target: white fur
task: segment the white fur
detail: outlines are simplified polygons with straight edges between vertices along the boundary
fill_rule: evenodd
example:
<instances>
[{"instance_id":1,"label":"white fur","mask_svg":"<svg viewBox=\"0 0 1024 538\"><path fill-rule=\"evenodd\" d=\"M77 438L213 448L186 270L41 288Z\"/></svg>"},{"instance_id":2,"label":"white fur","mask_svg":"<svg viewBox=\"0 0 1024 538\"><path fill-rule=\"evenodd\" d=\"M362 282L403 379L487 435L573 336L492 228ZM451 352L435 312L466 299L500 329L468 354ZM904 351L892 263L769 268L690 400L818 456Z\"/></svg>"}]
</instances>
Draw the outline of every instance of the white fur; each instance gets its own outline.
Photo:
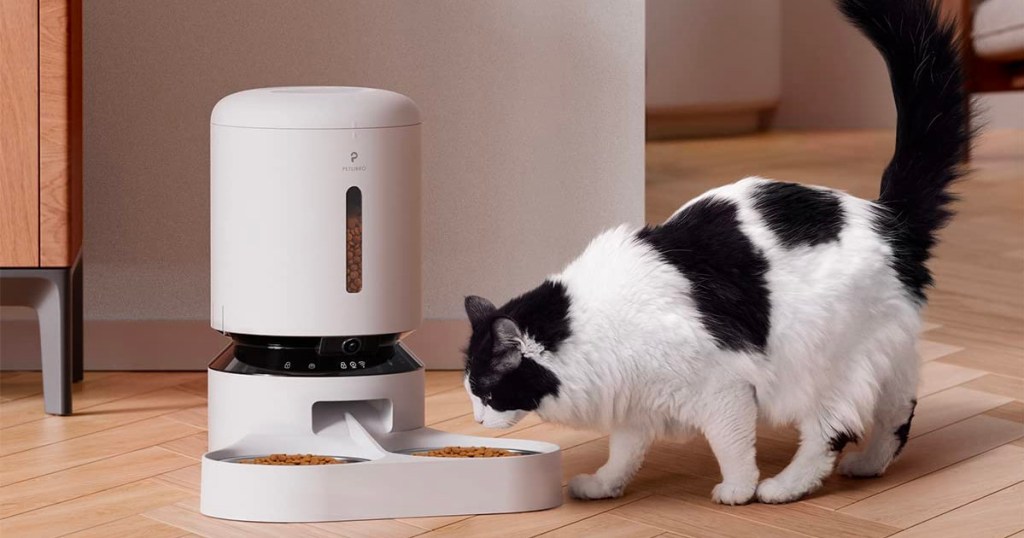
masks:
<instances>
[{"instance_id":1,"label":"white fur","mask_svg":"<svg viewBox=\"0 0 1024 538\"><path fill-rule=\"evenodd\" d=\"M572 334L555 353L537 350L535 342L524 342L534 359L554 372L561 383L558 396L544 398L537 411L543 420L612 433L609 461L594 474L577 476L569 483L572 494L583 499L619 496L638 469L651 440L660 437L686 437L699 431L706 436L720 464L723 480L712 492L715 502L741 505L756 496L763 502L790 502L819 487L823 478L831 472L836 454L829 449L829 439L839 431L861 436L873 421L880 432L861 455L853 455L840 470L857 476L880 474L892 460L897 442L891 433L907 420L917 381L916 335L919 327L919 306L904 289L889 264L890 248L872 227L873 203L840 193L846 222L838 242L784 250L752 207L751 189L765 179L751 178L703 194L738 203L741 228L771 264L767 279L771 302L771 328L766 354L721 350L702 325L686 278L644 243L635 240L636 229L621 227L601 234L563 272L551 278L565 285L571 299L570 317ZM757 417L778 424L795 424L801 431L802 443L791 464L775 477L759 482L754 446ZM483 424L507 427L526 413L496 413L474 399L474 414Z\"/></svg>"}]
</instances>

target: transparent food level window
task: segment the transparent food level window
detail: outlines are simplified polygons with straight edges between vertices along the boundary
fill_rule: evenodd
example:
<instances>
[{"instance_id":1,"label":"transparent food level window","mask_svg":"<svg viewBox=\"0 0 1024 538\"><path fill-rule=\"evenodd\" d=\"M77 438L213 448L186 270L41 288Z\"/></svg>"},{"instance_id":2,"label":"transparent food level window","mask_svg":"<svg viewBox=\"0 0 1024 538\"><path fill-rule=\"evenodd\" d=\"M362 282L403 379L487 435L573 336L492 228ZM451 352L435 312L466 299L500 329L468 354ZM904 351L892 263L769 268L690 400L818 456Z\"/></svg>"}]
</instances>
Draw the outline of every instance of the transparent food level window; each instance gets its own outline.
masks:
<instances>
[{"instance_id":1,"label":"transparent food level window","mask_svg":"<svg viewBox=\"0 0 1024 538\"><path fill-rule=\"evenodd\" d=\"M362 288L362 199L361 190L357 187L350 187L346 195L346 259L347 265L346 288L349 293L359 293Z\"/></svg>"}]
</instances>

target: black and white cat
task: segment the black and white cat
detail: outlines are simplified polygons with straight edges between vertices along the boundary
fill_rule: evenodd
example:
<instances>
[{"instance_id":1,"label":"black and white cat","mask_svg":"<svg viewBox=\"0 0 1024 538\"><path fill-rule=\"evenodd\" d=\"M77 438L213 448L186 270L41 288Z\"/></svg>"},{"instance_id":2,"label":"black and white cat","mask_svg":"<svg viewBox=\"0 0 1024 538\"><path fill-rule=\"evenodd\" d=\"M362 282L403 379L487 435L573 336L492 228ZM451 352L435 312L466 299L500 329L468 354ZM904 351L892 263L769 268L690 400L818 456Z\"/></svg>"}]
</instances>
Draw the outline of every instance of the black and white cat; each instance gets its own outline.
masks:
<instances>
[{"instance_id":1,"label":"black and white cat","mask_svg":"<svg viewBox=\"0 0 1024 538\"><path fill-rule=\"evenodd\" d=\"M623 226L601 234L560 273L499 308L480 296L465 299L473 333L467 349L466 382L477 420L490 427L508 427L533 410L546 421L610 432L610 458L595 474L575 476L569 485L573 496L590 499L619 496L636 473L653 439L704 434L719 462L723 479L712 491L713 500L727 504L794 501L818 488L848 441L857 441L872 424L874 433L862 451L846 456L838 467L844 475L867 477L881 475L905 445L916 401L918 362L915 346L926 289L933 283L926 265L938 230L950 219L948 186L957 179L971 136L957 40L952 25L942 23L931 0L839 0L840 8L873 42L888 63L898 114L896 147L876 201L863 200L836 190L750 178L708 192L683 206L663 224L639 229ZM791 463L780 474L760 482L755 457L755 431L758 418L799 427L802 442Z\"/></svg>"}]
</instances>

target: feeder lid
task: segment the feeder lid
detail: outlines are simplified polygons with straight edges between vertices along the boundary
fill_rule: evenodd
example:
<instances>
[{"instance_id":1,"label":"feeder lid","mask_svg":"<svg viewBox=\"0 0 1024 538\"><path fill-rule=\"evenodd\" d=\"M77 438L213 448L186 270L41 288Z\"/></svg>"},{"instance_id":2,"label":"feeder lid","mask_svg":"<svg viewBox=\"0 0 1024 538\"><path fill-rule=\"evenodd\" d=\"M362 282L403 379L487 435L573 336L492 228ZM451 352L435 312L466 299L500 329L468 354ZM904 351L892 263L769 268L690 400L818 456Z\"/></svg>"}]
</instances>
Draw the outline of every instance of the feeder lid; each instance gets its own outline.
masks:
<instances>
[{"instance_id":1,"label":"feeder lid","mask_svg":"<svg viewBox=\"0 0 1024 538\"><path fill-rule=\"evenodd\" d=\"M386 90L356 87L306 86L302 87L277 87L246 90L226 96L217 103L211 115L211 123L215 125L251 128L292 129L354 129L409 126L421 123L419 110L415 103L404 95Z\"/></svg>"}]
</instances>

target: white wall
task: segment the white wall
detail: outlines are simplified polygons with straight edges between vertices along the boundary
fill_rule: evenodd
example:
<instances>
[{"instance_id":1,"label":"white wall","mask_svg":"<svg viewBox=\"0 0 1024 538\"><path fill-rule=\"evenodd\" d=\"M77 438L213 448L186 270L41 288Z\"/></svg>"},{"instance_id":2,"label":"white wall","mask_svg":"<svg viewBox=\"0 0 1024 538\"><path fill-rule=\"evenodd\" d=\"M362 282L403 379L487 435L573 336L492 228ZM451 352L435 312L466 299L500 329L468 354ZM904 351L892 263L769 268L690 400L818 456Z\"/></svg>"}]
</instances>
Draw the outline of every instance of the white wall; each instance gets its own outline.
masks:
<instances>
[{"instance_id":1,"label":"white wall","mask_svg":"<svg viewBox=\"0 0 1024 538\"><path fill-rule=\"evenodd\" d=\"M895 114L885 63L863 35L843 19L832 0L748 0L740 3L717 0L647 0L647 109L660 111L727 111L757 103L780 101L773 126L788 129L894 128ZM1024 92L977 95L979 120L990 128L1024 128Z\"/></svg>"},{"instance_id":2,"label":"white wall","mask_svg":"<svg viewBox=\"0 0 1024 538\"><path fill-rule=\"evenodd\" d=\"M776 127L802 129L893 128L895 124L895 111L885 63L866 38L842 18L831 0L782 0L782 98L775 119ZM978 95L979 119L990 128L1024 128L1024 92Z\"/></svg>"},{"instance_id":3,"label":"white wall","mask_svg":"<svg viewBox=\"0 0 1024 538\"><path fill-rule=\"evenodd\" d=\"M599 229L621 221L641 222L643 187L643 5L637 2L463 0L439 2L301 0L268 2L135 0L88 2L85 14L85 58L87 315L99 319L204 319L208 312L208 114L221 96L250 87L295 84L365 85L391 89L410 95L424 111L424 207L426 317L460 318L462 296L470 291L505 297L557 269Z\"/></svg>"},{"instance_id":4,"label":"white wall","mask_svg":"<svg viewBox=\"0 0 1024 538\"><path fill-rule=\"evenodd\" d=\"M1014 92L1003 92L978 94L974 96L976 105L975 109L978 122L987 129L1024 129L1024 92L1018 91Z\"/></svg>"},{"instance_id":5,"label":"white wall","mask_svg":"<svg viewBox=\"0 0 1024 538\"><path fill-rule=\"evenodd\" d=\"M647 0L647 109L652 110L711 110L755 104L771 103L778 99L780 88L780 0L747 0L740 2L716 0Z\"/></svg>"},{"instance_id":6,"label":"white wall","mask_svg":"<svg viewBox=\"0 0 1024 538\"><path fill-rule=\"evenodd\" d=\"M424 263L425 317L432 319L462 319L462 296L477 292L501 301L532 286L570 260L598 230L623 222L642 223L644 162L644 9L642 1L538 0L452 0L421 2L390 0L215 0L89 0L84 7L85 235L86 319L98 323L107 320L195 320L199 327L208 316L208 125L210 109L221 96L246 88L277 85L355 85L387 88L407 94L419 103L424 119ZM87 362L108 364L108 357L88 357L91 332L87 331Z\"/></svg>"}]
</instances>

